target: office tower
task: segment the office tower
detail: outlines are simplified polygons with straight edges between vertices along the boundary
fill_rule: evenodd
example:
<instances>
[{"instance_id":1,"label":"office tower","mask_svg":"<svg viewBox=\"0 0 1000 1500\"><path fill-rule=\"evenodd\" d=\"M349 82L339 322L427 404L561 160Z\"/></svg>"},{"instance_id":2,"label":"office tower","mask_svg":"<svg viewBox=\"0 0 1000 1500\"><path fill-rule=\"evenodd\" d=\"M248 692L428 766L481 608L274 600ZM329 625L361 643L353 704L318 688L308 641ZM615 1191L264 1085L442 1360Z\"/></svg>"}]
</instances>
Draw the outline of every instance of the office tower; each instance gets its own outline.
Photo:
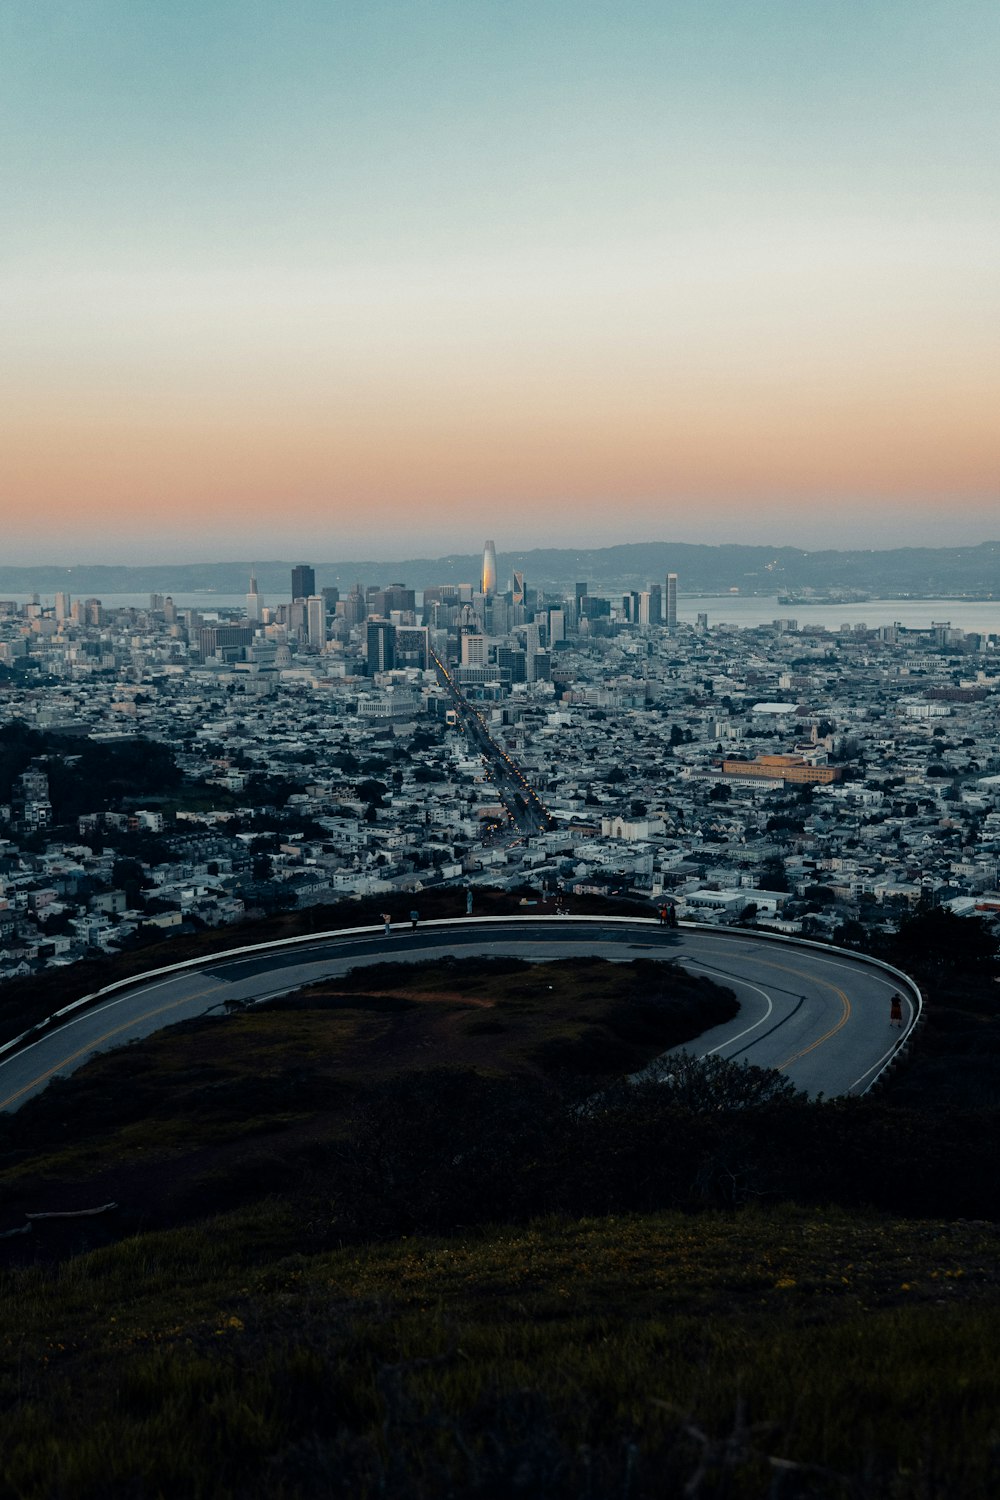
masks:
<instances>
[{"instance_id":1,"label":"office tower","mask_svg":"<svg viewBox=\"0 0 1000 1500\"><path fill-rule=\"evenodd\" d=\"M504 596L498 595L488 602L484 624L488 633L495 637L506 636L509 632L513 623L513 609Z\"/></svg>"},{"instance_id":2,"label":"office tower","mask_svg":"<svg viewBox=\"0 0 1000 1500\"><path fill-rule=\"evenodd\" d=\"M165 623L174 625L177 621L177 607L172 597L168 595L164 599L163 614Z\"/></svg>"},{"instance_id":3,"label":"office tower","mask_svg":"<svg viewBox=\"0 0 1000 1500\"><path fill-rule=\"evenodd\" d=\"M654 625L660 625L663 621L663 592L660 584L652 584L649 593L649 624Z\"/></svg>"},{"instance_id":4,"label":"office tower","mask_svg":"<svg viewBox=\"0 0 1000 1500\"><path fill-rule=\"evenodd\" d=\"M325 603L326 610L328 615L333 615L336 611L336 607L340 599L340 593L339 588L332 586L326 586L320 591Z\"/></svg>"},{"instance_id":5,"label":"office tower","mask_svg":"<svg viewBox=\"0 0 1000 1500\"><path fill-rule=\"evenodd\" d=\"M322 595L314 595L308 597L306 604L306 631L309 644L321 650L327 639L326 628L326 613L325 602Z\"/></svg>"},{"instance_id":6,"label":"office tower","mask_svg":"<svg viewBox=\"0 0 1000 1500\"><path fill-rule=\"evenodd\" d=\"M534 682L536 677L535 668L536 659L541 653L540 627L538 623L532 622L525 627L525 656L526 682Z\"/></svg>"},{"instance_id":7,"label":"office tower","mask_svg":"<svg viewBox=\"0 0 1000 1500\"><path fill-rule=\"evenodd\" d=\"M501 674L508 673L511 683L522 683L526 681L526 656L524 651L504 646L499 646L497 652L497 664Z\"/></svg>"},{"instance_id":8,"label":"office tower","mask_svg":"<svg viewBox=\"0 0 1000 1500\"><path fill-rule=\"evenodd\" d=\"M216 656L232 661L242 659L244 648L251 644L253 637L253 630L249 626L229 624L203 627L199 632L199 643L203 659Z\"/></svg>"},{"instance_id":9,"label":"office tower","mask_svg":"<svg viewBox=\"0 0 1000 1500\"><path fill-rule=\"evenodd\" d=\"M361 623L366 617L367 611L360 583L357 583L352 589L346 600L342 601L344 618L347 624L351 626Z\"/></svg>"},{"instance_id":10,"label":"office tower","mask_svg":"<svg viewBox=\"0 0 1000 1500\"><path fill-rule=\"evenodd\" d=\"M55 618L57 622L63 622L70 616L71 604L70 596L68 592L57 592L55 595Z\"/></svg>"},{"instance_id":11,"label":"office tower","mask_svg":"<svg viewBox=\"0 0 1000 1500\"><path fill-rule=\"evenodd\" d=\"M550 609L548 618L549 620L548 637L550 649L554 648L557 643L565 641L566 635L566 615L563 609Z\"/></svg>"},{"instance_id":12,"label":"office tower","mask_svg":"<svg viewBox=\"0 0 1000 1500\"><path fill-rule=\"evenodd\" d=\"M488 664L489 658L489 638L481 634L467 634L462 635L461 644L461 665L466 666L483 666Z\"/></svg>"},{"instance_id":13,"label":"office tower","mask_svg":"<svg viewBox=\"0 0 1000 1500\"><path fill-rule=\"evenodd\" d=\"M665 622L669 630L675 630L677 623L677 592L678 574L669 572L666 577L665 610Z\"/></svg>"},{"instance_id":14,"label":"office tower","mask_svg":"<svg viewBox=\"0 0 1000 1500\"><path fill-rule=\"evenodd\" d=\"M251 570L249 581L249 587L246 599L246 616L253 623L259 623L261 619L262 600L258 590L256 576Z\"/></svg>"},{"instance_id":15,"label":"office tower","mask_svg":"<svg viewBox=\"0 0 1000 1500\"><path fill-rule=\"evenodd\" d=\"M391 670L395 665L395 628L389 621L370 619L367 626L367 645L368 675L373 676L378 672Z\"/></svg>"},{"instance_id":16,"label":"office tower","mask_svg":"<svg viewBox=\"0 0 1000 1500\"><path fill-rule=\"evenodd\" d=\"M430 652L429 631L427 627L422 626L405 625L395 627L395 666L400 667L408 667L426 671L430 664Z\"/></svg>"},{"instance_id":17,"label":"office tower","mask_svg":"<svg viewBox=\"0 0 1000 1500\"><path fill-rule=\"evenodd\" d=\"M83 605L84 615L84 623L91 627L99 627L102 622L102 607L101 600L94 598L85 600Z\"/></svg>"},{"instance_id":18,"label":"office tower","mask_svg":"<svg viewBox=\"0 0 1000 1500\"><path fill-rule=\"evenodd\" d=\"M575 585L575 597L578 616L582 613L582 601L587 597L588 591L588 583L585 581L577 581Z\"/></svg>"},{"instance_id":19,"label":"office tower","mask_svg":"<svg viewBox=\"0 0 1000 1500\"><path fill-rule=\"evenodd\" d=\"M415 608L415 592L399 582L383 588L373 584L366 589L366 607L369 614L387 618L394 612L413 612Z\"/></svg>"},{"instance_id":20,"label":"office tower","mask_svg":"<svg viewBox=\"0 0 1000 1500\"><path fill-rule=\"evenodd\" d=\"M316 594L315 577L315 571L312 566L305 564L300 564L293 567L291 577L292 600L305 599Z\"/></svg>"},{"instance_id":21,"label":"office tower","mask_svg":"<svg viewBox=\"0 0 1000 1500\"><path fill-rule=\"evenodd\" d=\"M487 597L495 594L497 586L497 563L495 545L492 540L486 540L484 547L481 586L481 593Z\"/></svg>"},{"instance_id":22,"label":"office tower","mask_svg":"<svg viewBox=\"0 0 1000 1500\"><path fill-rule=\"evenodd\" d=\"M149 596L149 608L151 612L155 612L162 611L164 603L164 596L157 592L151 592Z\"/></svg>"},{"instance_id":23,"label":"office tower","mask_svg":"<svg viewBox=\"0 0 1000 1500\"><path fill-rule=\"evenodd\" d=\"M513 571L513 578L512 601L515 606L523 606L525 602L525 575L523 571Z\"/></svg>"}]
</instances>

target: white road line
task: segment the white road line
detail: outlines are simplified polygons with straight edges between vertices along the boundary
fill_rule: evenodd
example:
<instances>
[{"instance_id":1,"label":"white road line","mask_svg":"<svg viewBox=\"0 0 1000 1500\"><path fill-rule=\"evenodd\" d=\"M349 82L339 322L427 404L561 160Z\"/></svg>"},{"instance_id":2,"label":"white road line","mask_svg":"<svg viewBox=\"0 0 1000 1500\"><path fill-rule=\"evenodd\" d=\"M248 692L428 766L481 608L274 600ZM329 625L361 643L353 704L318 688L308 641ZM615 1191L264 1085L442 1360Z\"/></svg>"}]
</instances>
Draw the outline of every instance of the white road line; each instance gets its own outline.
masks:
<instances>
[{"instance_id":1,"label":"white road line","mask_svg":"<svg viewBox=\"0 0 1000 1500\"><path fill-rule=\"evenodd\" d=\"M769 994L764 990L748 981L742 979L738 980L733 979L732 983L751 989L763 997L766 1003L766 1009L764 1015L757 1021L743 1031L719 1044L699 1056L704 1057L712 1055L740 1040L763 1024L769 1019L773 1011L773 1003ZM691 960L688 966L702 969L708 974L714 971L695 960Z\"/></svg>"},{"instance_id":2,"label":"white road line","mask_svg":"<svg viewBox=\"0 0 1000 1500\"><path fill-rule=\"evenodd\" d=\"M891 991L899 988L898 980L895 984L882 973L873 967L869 970L861 955L857 963L848 963L823 957L818 954L809 953L809 960L818 964L835 967L856 974L860 971L873 982L881 984ZM744 955L752 960L754 953L760 951L759 947L748 945ZM724 950L732 946L723 942L715 945ZM770 962L762 957L758 961L766 964ZM710 945L712 940L705 938L706 945Z\"/></svg>"},{"instance_id":3,"label":"white road line","mask_svg":"<svg viewBox=\"0 0 1000 1500\"><path fill-rule=\"evenodd\" d=\"M245 1003L254 1004L297 989L340 970L351 962L353 949L364 945L374 962L384 957L392 961L396 947L391 938L377 944L378 932L374 930L339 939L323 936L296 948L297 963L289 965L287 979L280 988L271 990L265 996L247 996ZM736 989L745 988L758 994L765 1002L765 1012L756 1022L701 1055L706 1057L729 1048L764 1025L774 1013L774 1003L768 991L746 979L733 975L734 960L771 967L776 966L760 956L760 947L751 943L742 944L705 934L690 934L691 946L709 954L715 953L721 961L713 967L685 954L686 943L664 955L664 961L696 969L728 982ZM209 993L236 987L242 981L224 979L225 970L243 963L256 961L252 949L248 953L219 961L207 955L202 965L171 974L147 985L137 975L134 985L92 1010L83 1011L0 1061L0 1070L44 1042L48 1043L63 1031L77 1028L82 1020L97 1016L126 1002L134 1003L140 996L143 1002L158 989L177 985L178 980L216 978L220 981ZM891 990L898 988L891 978L868 966L862 955L855 961L838 961L814 952L809 955L809 963L841 969ZM904 993L909 1010L909 1023L887 1051L850 1086L850 1093L885 1064L908 1033L916 1013L911 997ZM526 945L520 934L499 934L493 939L460 946L473 951L519 949ZM537 944L538 957L531 956L528 961L543 962L565 950L562 943ZM255 963L260 965L256 975L245 976L244 981L261 976L277 981L278 975L267 970L266 956L263 952ZM433 934L441 938L440 951L455 952L455 945L449 942L445 931ZM394 928L394 935L410 936L406 923ZM178 998L177 1004L202 999L201 994ZM440 950L437 943L422 952L429 958ZM319 969L324 972L306 978L302 970ZM425 931L444 924L428 923L421 929ZM598 941L594 946L597 951L609 945ZM630 959L624 957L611 960L626 964ZM657 947L656 943L643 943L643 947ZM138 1024L144 1017L135 1017Z\"/></svg>"},{"instance_id":4,"label":"white road line","mask_svg":"<svg viewBox=\"0 0 1000 1500\"><path fill-rule=\"evenodd\" d=\"M846 1092L850 1093L872 1073L881 1067L899 1049L909 1030L909 1026L899 1031L893 1043L885 1053L849 1086ZM913 1002L909 996L905 995L903 997L910 1010L910 1021L909 1025L913 1024L914 1014Z\"/></svg>"}]
</instances>

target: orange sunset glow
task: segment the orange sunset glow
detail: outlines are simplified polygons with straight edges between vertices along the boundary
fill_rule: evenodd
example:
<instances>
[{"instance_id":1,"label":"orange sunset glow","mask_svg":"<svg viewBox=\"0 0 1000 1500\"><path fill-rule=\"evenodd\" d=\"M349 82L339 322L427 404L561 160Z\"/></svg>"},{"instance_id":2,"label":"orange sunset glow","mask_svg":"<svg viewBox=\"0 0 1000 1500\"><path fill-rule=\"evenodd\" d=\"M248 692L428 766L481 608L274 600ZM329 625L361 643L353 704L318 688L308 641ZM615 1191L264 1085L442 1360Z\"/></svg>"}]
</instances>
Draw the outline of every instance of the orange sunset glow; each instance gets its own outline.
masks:
<instances>
[{"instance_id":1,"label":"orange sunset glow","mask_svg":"<svg viewBox=\"0 0 1000 1500\"><path fill-rule=\"evenodd\" d=\"M527 72L512 46L490 62L473 44L489 13L474 6L392 31L341 37L319 8L297 36L246 31L225 80L225 119L199 64L156 61L170 24L153 8L119 41L149 93L123 91L101 38L79 28L7 27L2 63L14 108L14 184L21 210L3 251L0 453L8 549L23 561L312 550L327 556L449 547L499 512L525 545L577 534L594 542L650 537L841 544L884 545L899 537L977 540L996 530L1000 358L996 194L969 143L991 118L980 52L953 44L951 84L930 68L943 37L928 18L891 39L902 75L872 91L879 59L849 46L830 22L772 3L748 68L744 17L726 43L710 24L711 5L674 21L642 9L631 32L559 7L533 32ZM434 52L446 34L458 51L434 73L440 102L429 108L406 57ZM795 73L796 48L832 47L809 89ZM220 56L227 44L210 18L190 13L184 25ZM906 84L919 85L936 129L910 118ZM328 120L328 83L311 50L341 79L337 118ZM40 48L49 65L43 82L24 70ZM29 100L40 86L52 107L43 122ZM544 64L573 62L582 84Z\"/></svg>"}]
</instances>

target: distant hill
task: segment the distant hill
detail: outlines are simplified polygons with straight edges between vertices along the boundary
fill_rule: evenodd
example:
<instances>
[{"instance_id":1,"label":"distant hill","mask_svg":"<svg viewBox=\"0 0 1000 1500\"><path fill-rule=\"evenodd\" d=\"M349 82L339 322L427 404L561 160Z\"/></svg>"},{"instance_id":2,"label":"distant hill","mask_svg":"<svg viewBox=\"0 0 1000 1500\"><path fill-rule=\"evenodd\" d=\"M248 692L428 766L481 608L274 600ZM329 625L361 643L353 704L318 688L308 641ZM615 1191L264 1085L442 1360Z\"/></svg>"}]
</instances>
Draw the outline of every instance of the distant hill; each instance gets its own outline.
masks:
<instances>
[{"instance_id":1,"label":"distant hill","mask_svg":"<svg viewBox=\"0 0 1000 1500\"><path fill-rule=\"evenodd\" d=\"M682 593L723 593L735 589L746 594L770 595L785 591L843 589L884 597L1000 597L1000 541L989 541L972 547L809 551L788 547L642 542L582 550L542 549L497 554L501 587L514 569L524 570L529 586L555 589L585 580L596 592L642 587L671 571L678 573ZM236 595L246 591L251 562L247 561L168 564L0 567L0 595L38 591L44 597L64 589L78 596L126 593L210 591ZM437 584L475 583L480 575L481 553L391 561L353 560L316 563L317 587L335 585L346 591L354 584L402 582L418 590ZM256 562L258 584L265 598L280 599L289 596L292 561Z\"/></svg>"}]
</instances>

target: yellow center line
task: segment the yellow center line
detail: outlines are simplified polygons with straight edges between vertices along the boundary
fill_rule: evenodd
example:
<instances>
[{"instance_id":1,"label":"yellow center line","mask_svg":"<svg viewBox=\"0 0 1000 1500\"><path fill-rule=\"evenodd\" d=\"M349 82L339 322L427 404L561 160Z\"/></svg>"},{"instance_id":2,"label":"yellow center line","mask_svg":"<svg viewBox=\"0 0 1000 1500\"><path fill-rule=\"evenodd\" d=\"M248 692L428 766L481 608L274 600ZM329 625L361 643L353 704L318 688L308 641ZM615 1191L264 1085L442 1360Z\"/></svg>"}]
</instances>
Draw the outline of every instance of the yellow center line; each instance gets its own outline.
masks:
<instances>
[{"instance_id":1,"label":"yellow center line","mask_svg":"<svg viewBox=\"0 0 1000 1500\"><path fill-rule=\"evenodd\" d=\"M127 1021L110 1030L63 1059L0 1102L0 1111L4 1110L23 1095L47 1080L66 1066L98 1048L105 1042L143 1021L206 996L224 987L219 983L196 993L168 1003L137 1017L133 1016Z\"/></svg>"},{"instance_id":2,"label":"yellow center line","mask_svg":"<svg viewBox=\"0 0 1000 1500\"><path fill-rule=\"evenodd\" d=\"M803 1057L835 1035L845 1024L853 1013L850 1001L845 992L834 985L828 985L840 999L844 1008L839 1019L829 1030L816 1040L793 1055L776 1067L776 1071L782 1071L797 1060Z\"/></svg>"},{"instance_id":3,"label":"yellow center line","mask_svg":"<svg viewBox=\"0 0 1000 1500\"><path fill-rule=\"evenodd\" d=\"M789 1057L783 1062L775 1067L775 1071L783 1071L793 1063L806 1055L830 1039L846 1024L852 1013L851 1003L846 993L832 982L820 979L787 966L771 963L769 967L778 968L814 984L831 990L841 1001L843 1009L839 1018L833 1026L821 1036Z\"/></svg>"},{"instance_id":4,"label":"yellow center line","mask_svg":"<svg viewBox=\"0 0 1000 1500\"><path fill-rule=\"evenodd\" d=\"M757 960L760 965L795 976L809 983L830 989L841 1001L843 1009L839 1018L833 1026L821 1036L774 1068L775 1071L783 1071L793 1063L806 1055L830 1039L846 1024L852 1013L851 1001L843 990L831 982L817 978L813 975L773 961Z\"/></svg>"}]
</instances>

